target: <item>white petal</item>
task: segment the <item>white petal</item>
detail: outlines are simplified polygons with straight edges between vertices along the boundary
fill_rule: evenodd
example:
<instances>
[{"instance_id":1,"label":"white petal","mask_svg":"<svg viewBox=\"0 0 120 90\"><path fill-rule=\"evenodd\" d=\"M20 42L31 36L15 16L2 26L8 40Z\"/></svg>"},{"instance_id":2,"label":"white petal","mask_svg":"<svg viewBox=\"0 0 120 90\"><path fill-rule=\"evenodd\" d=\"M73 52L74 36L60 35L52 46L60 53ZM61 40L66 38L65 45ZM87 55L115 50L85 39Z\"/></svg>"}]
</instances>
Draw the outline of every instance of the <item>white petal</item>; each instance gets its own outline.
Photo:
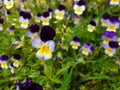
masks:
<instances>
[{"instance_id":1,"label":"white petal","mask_svg":"<svg viewBox=\"0 0 120 90\"><path fill-rule=\"evenodd\" d=\"M40 47L42 43L41 39L39 38L34 38L32 41L32 46L35 48L40 48Z\"/></svg>"},{"instance_id":2,"label":"white petal","mask_svg":"<svg viewBox=\"0 0 120 90\"><path fill-rule=\"evenodd\" d=\"M52 40L48 41L46 43L49 47L52 53L53 51L54 53L55 46L55 42Z\"/></svg>"}]
</instances>

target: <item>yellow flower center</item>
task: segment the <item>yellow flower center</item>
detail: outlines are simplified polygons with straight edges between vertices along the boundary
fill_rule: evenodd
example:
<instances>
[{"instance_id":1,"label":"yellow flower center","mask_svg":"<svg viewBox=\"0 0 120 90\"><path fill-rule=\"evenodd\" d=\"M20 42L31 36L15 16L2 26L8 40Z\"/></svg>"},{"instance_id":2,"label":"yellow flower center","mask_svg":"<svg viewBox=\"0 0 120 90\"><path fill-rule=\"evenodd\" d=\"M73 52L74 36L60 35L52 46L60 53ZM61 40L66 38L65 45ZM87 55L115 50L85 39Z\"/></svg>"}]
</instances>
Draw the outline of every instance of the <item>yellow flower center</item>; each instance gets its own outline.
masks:
<instances>
[{"instance_id":1,"label":"yellow flower center","mask_svg":"<svg viewBox=\"0 0 120 90\"><path fill-rule=\"evenodd\" d=\"M119 3L119 0L113 0L110 2L115 3Z\"/></svg>"},{"instance_id":2,"label":"yellow flower center","mask_svg":"<svg viewBox=\"0 0 120 90\"><path fill-rule=\"evenodd\" d=\"M43 22L43 24L48 24L50 22L46 19L44 19Z\"/></svg>"},{"instance_id":3,"label":"yellow flower center","mask_svg":"<svg viewBox=\"0 0 120 90\"><path fill-rule=\"evenodd\" d=\"M13 5L13 3L12 2L8 2L7 6L10 7L14 6Z\"/></svg>"},{"instance_id":4,"label":"yellow flower center","mask_svg":"<svg viewBox=\"0 0 120 90\"><path fill-rule=\"evenodd\" d=\"M82 9L79 7L74 11L77 13L82 13Z\"/></svg>"},{"instance_id":5,"label":"yellow flower center","mask_svg":"<svg viewBox=\"0 0 120 90\"><path fill-rule=\"evenodd\" d=\"M83 49L83 51L81 51L85 54L88 54L88 49Z\"/></svg>"},{"instance_id":6,"label":"yellow flower center","mask_svg":"<svg viewBox=\"0 0 120 90\"><path fill-rule=\"evenodd\" d=\"M107 25L107 21L105 20L103 20L102 25Z\"/></svg>"},{"instance_id":7,"label":"yellow flower center","mask_svg":"<svg viewBox=\"0 0 120 90\"><path fill-rule=\"evenodd\" d=\"M8 66L6 62L2 62L1 64L1 68L7 69L8 67Z\"/></svg>"},{"instance_id":8,"label":"yellow flower center","mask_svg":"<svg viewBox=\"0 0 120 90\"><path fill-rule=\"evenodd\" d=\"M58 18L63 18L63 16L62 12L58 12L57 15Z\"/></svg>"},{"instance_id":9,"label":"yellow flower center","mask_svg":"<svg viewBox=\"0 0 120 90\"><path fill-rule=\"evenodd\" d=\"M19 65L19 63L16 59L13 63L13 66L18 67Z\"/></svg>"},{"instance_id":10,"label":"yellow flower center","mask_svg":"<svg viewBox=\"0 0 120 90\"><path fill-rule=\"evenodd\" d=\"M108 28L108 30L115 31L116 29L114 25L110 25Z\"/></svg>"},{"instance_id":11,"label":"yellow flower center","mask_svg":"<svg viewBox=\"0 0 120 90\"><path fill-rule=\"evenodd\" d=\"M32 37L32 39L39 37L35 34L33 34Z\"/></svg>"},{"instance_id":12,"label":"yellow flower center","mask_svg":"<svg viewBox=\"0 0 120 90\"><path fill-rule=\"evenodd\" d=\"M73 49L78 49L78 45L75 43L73 43L72 46Z\"/></svg>"},{"instance_id":13,"label":"yellow flower center","mask_svg":"<svg viewBox=\"0 0 120 90\"><path fill-rule=\"evenodd\" d=\"M43 46L39 49L38 53L44 55L49 55L53 53L51 52L49 47L46 45Z\"/></svg>"},{"instance_id":14,"label":"yellow flower center","mask_svg":"<svg viewBox=\"0 0 120 90\"><path fill-rule=\"evenodd\" d=\"M107 38L102 42L106 44L110 42L110 38Z\"/></svg>"},{"instance_id":15,"label":"yellow flower center","mask_svg":"<svg viewBox=\"0 0 120 90\"><path fill-rule=\"evenodd\" d=\"M95 28L94 26L90 25L88 25L88 31L92 32Z\"/></svg>"},{"instance_id":16,"label":"yellow flower center","mask_svg":"<svg viewBox=\"0 0 120 90\"><path fill-rule=\"evenodd\" d=\"M36 22L40 22L40 18L38 17L36 17L35 20Z\"/></svg>"},{"instance_id":17,"label":"yellow flower center","mask_svg":"<svg viewBox=\"0 0 120 90\"><path fill-rule=\"evenodd\" d=\"M107 48L106 51L107 53L111 55L112 53L113 55L113 50L111 48Z\"/></svg>"},{"instance_id":18,"label":"yellow flower center","mask_svg":"<svg viewBox=\"0 0 120 90\"><path fill-rule=\"evenodd\" d=\"M22 24L23 26L27 26L29 24L25 21L23 21Z\"/></svg>"},{"instance_id":19,"label":"yellow flower center","mask_svg":"<svg viewBox=\"0 0 120 90\"><path fill-rule=\"evenodd\" d=\"M2 31L3 30L3 26L1 24L0 26L0 31Z\"/></svg>"},{"instance_id":20,"label":"yellow flower center","mask_svg":"<svg viewBox=\"0 0 120 90\"><path fill-rule=\"evenodd\" d=\"M10 35L14 35L14 31L10 31Z\"/></svg>"}]
</instances>

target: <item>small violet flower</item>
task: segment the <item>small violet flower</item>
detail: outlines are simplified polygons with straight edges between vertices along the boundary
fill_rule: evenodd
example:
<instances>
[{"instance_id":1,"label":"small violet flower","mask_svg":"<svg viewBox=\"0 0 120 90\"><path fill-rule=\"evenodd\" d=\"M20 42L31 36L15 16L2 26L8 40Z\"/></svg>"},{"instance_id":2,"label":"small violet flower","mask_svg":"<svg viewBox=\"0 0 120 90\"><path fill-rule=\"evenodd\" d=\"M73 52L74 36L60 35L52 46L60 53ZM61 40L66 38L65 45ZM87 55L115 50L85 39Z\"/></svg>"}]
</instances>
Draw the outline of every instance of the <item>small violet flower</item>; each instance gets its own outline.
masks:
<instances>
[{"instance_id":1,"label":"small violet flower","mask_svg":"<svg viewBox=\"0 0 120 90\"><path fill-rule=\"evenodd\" d=\"M74 37L72 41L70 42L70 46L71 44L73 49L78 49L78 48L81 44L80 43L80 39L78 37Z\"/></svg>"},{"instance_id":2,"label":"small violet flower","mask_svg":"<svg viewBox=\"0 0 120 90\"><path fill-rule=\"evenodd\" d=\"M65 6L63 5L59 5L58 10L57 8L54 12L55 14L55 18L58 20L63 20L63 19L65 15Z\"/></svg>"},{"instance_id":3,"label":"small violet flower","mask_svg":"<svg viewBox=\"0 0 120 90\"><path fill-rule=\"evenodd\" d=\"M20 11L20 14L19 21L21 25L20 24L21 28L27 29L25 28L28 28L29 21L31 18L31 14L29 12L25 11Z\"/></svg>"},{"instance_id":4,"label":"small violet flower","mask_svg":"<svg viewBox=\"0 0 120 90\"><path fill-rule=\"evenodd\" d=\"M31 38L32 39L37 38L38 37L39 25L37 24L32 24L30 27L30 29L27 33L27 37Z\"/></svg>"},{"instance_id":5,"label":"small violet flower","mask_svg":"<svg viewBox=\"0 0 120 90\"><path fill-rule=\"evenodd\" d=\"M44 26L48 26L48 24L49 26L50 16L49 12L44 12L42 16L41 17L42 25Z\"/></svg>"},{"instance_id":6,"label":"small violet flower","mask_svg":"<svg viewBox=\"0 0 120 90\"><path fill-rule=\"evenodd\" d=\"M89 28L87 29L89 32L93 32L96 28L96 22L92 20L91 22L90 20L90 22L87 27Z\"/></svg>"},{"instance_id":7,"label":"small violet flower","mask_svg":"<svg viewBox=\"0 0 120 90\"><path fill-rule=\"evenodd\" d=\"M8 56L6 55L2 55L0 58L0 62L2 70L3 69L8 69L8 63L7 65L8 60Z\"/></svg>"},{"instance_id":8,"label":"small violet flower","mask_svg":"<svg viewBox=\"0 0 120 90\"><path fill-rule=\"evenodd\" d=\"M120 1L120 0L110 0L110 5L114 6L119 5Z\"/></svg>"},{"instance_id":9,"label":"small violet flower","mask_svg":"<svg viewBox=\"0 0 120 90\"><path fill-rule=\"evenodd\" d=\"M81 51L82 49L82 54L86 56L87 56L92 53L93 49L94 51L94 46L90 45L92 44L86 43L82 46Z\"/></svg>"},{"instance_id":10,"label":"small violet flower","mask_svg":"<svg viewBox=\"0 0 120 90\"><path fill-rule=\"evenodd\" d=\"M75 14L79 15L83 14L84 10L85 12L86 7L85 6L85 2L82 0L81 0L76 4L74 4L73 9Z\"/></svg>"},{"instance_id":11,"label":"small violet flower","mask_svg":"<svg viewBox=\"0 0 120 90\"><path fill-rule=\"evenodd\" d=\"M7 9L11 9L14 5L14 0L4 0L4 4L5 4Z\"/></svg>"}]
</instances>

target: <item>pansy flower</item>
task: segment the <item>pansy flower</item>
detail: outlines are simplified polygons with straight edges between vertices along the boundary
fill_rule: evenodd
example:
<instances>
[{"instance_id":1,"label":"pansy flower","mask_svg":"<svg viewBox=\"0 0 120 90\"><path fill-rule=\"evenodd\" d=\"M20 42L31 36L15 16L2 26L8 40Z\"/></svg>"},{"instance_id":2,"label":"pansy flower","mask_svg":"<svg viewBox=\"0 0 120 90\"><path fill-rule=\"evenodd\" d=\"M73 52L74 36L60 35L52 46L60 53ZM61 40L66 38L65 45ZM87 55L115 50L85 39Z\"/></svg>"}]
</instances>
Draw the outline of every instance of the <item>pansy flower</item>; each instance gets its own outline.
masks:
<instances>
[{"instance_id":1,"label":"pansy flower","mask_svg":"<svg viewBox=\"0 0 120 90\"><path fill-rule=\"evenodd\" d=\"M64 18L65 14L65 6L63 5L59 5L58 10L57 8L54 12L55 14L55 18L58 20L62 20Z\"/></svg>"},{"instance_id":2,"label":"pansy flower","mask_svg":"<svg viewBox=\"0 0 120 90\"><path fill-rule=\"evenodd\" d=\"M93 32L96 28L96 22L92 20L91 22L90 20L90 22L87 27L89 27L86 29L90 32Z\"/></svg>"},{"instance_id":3,"label":"pansy flower","mask_svg":"<svg viewBox=\"0 0 120 90\"><path fill-rule=\"evenodd\" d=\"M8 56L6 55L2 55L0 58L0 62L2 70L3 69L8 69L8 62L7 64L8 60Z\"/></svg>"},{"instance_id":4,"label":"pansy flower","mask_svg":"<svg viewBox=\"0 0 120 90\"><path fill-rule=\"evenodd\" d=\"M36 15L35 15L34 19L35 17L35 22L40 23L41 19L41 14L39 13Z\"/></svg>"},{"instance_id":5,"label":"pansy flower","mask_svg":"<svg viewBox=\"0 0 120 90\"><path fill-rule=\"evenodd\" d=\"M46 60L53 58L52 57L52 52L54 52L55 45L55 41L54 43L53 39L56 34L55 30L51 27L49 26L44 26L41 31L40 36L40 37L33 39L32 44L33 47L39 49L36 54L36 57L39 58Z\"/></svg>"},{"instance_id":6,"label":"pansy flower","mask_svg":"<svg viewBox=\"0 0 120 90\"><path fill-rule=\"evenodd\" d=\"M21 28L26 28L24 29L28 28L29 21L31 18L31 14L29 12L25 11L20 11L20 15L19 22L21 23L20 27L21 25Z\"/></svg>"},{"instance_id":7,"label":"pansy flower","mask_svg":"<svg viewBox=\"0 0 120 90\"><path fill-rule=\"evenodd\" d=\"M50 16L49 12L44 12L42 16L41 17L42 25L45 26L49 25L50 17Z\"/></svg>"},{"instance_id":8,"label":"pansy flower","mask_svg":"<svg viewBox=\"0 0 120 90\"><path fill-rule=\"evenodd\" d=\"M19 54L14 54L13 57L12 62L9 66L11 70L11 74L12 72L14 75L15 68L18 68L19 66L19 61L21 57Z\"/></svg>"},{"instance_id":9,"label":"pansy flower","mask_svg":"<svg viewBox=\"0 0 120 90\"><path fill-rule=\"evenodd\" d=\"M78 15L84 14L82 13L85 11L86 7L85 6L85 2L82 0L80 0L78 3L73 6L74 13Z\"/></svg>"},{"instance_id":10,"label":"pansy flower","mask_svg":"<svg viewBox=\"0 0 120 90\"><path fill-rule=\"evenodd\" d=\"M87 56L92 53L93 49L94 51L94 46L90 45L92 44L86 43L82 46L81 51L82 49L82 54L86 56Z\"/></svg>"},{"instance_id":11,"label":"pansy flower","mask_svg":"<svg viewBox=\"0 0 120 90\"><path fill-rule=\"evenodd\" d=\"M110 0L110 5L117 6L115 5L119 5L120 1L120 0Z\"/></svg>"},{"instance_id":12,"label":"pansy flower","mask_svg":"<svg viewBox=\"0 0 120 90\"><path fill-rule=\"evenodd\" d=\"M110 21L110 15L108 14L104 14L102 18L101 17L101 22L103 27L107 27L109 25Z\"/></svg>"},{"instance_id":13,"label":"pansy flower","mask_svg":"<svg viewBox=\"0 0 120 90\"><path fill-rule=\"evenodd\" d=\"M118 41L118 39L116 33L116 32L109 31L105 31L102 36L103 43L102 46L104 48L108 47L109 42L112 41Z\"/></svg>"},{"instance_id":14,"label":"pansy flower","mask_svg":"<svg viewBox=\"0 0 120 90\"><path fill-rule=\"evenodd\" d=\"M78 49L78 48L81 44L80 43L80 39L78 37L74 37L72 41L70 42L70 46L71 44L73 49Z\"/></svg>"},{"instance_id":15,"label":"pansy flower","mask_svg":"<svg viewBox=\"0 0 120 90\"><path fill-rule=\"evenodd\" d=\"M0 31L3 31L3 27L4 19L2 18L0 18Z\"/></svg>"},{"instance_id":16,"label":"pansy flower","mask_svg":"<svg viewBox=\"0 0 120 90\"><path fill-rule=\"evenodd\" d=\"M32 24L30 27L30 29L27 33L27 37L31 38L32 39L37 38L38 37L39 25L37 24Z\"/></svg>"},{"instance_id":17,"label":"pansy flower","mask_svg":"<svg viewBox=\"0 0 120 90\"><path fill-rule=\"evenodd\" d=\"M43 90L42 86L39 84L34 82L30 79L27 79L24 83L19 81L18 80L16 90Z\"/></svg>"},{"instance_id":18,"label":"pansy flower","mask_svg":"<svg viewBox=\"0 0 120 90\"><path fill-rule=\"evenodd\" d=\"M116 32L116 29L118 29L120 24L119 19L117 17L111 16L110 18L110 22L108 26L107 31L112 31Z\"/></svg>"},{"instance_id":19,"label":"pansy flower","mask_svg":"<svg viewBox=\"0 0 120 90\"><path fill-rule=\"evenodd\" d=\"M111 41L110 40L109 45L108 47L105 47L105 52L108 56L112 57L115 53L116 55L116 50L118 47L119 46L117 41Z\"/></svg>"},{"instance_id":20,"label":"pansy flower","mask_svg":"<svg viewBox=\"0 0 120 90\"><path fill-rule=\"evenodd\" d=\"M8 9L5 13L5 16L9 16L11 13Z\"/></svg>"},{"instance_id":21,"label":"pansy flower","mask_svg":"<svg viewBox=\"0 0 120 90\"><path fill-rule=\"evenodd\" d=\"M12 0L4 0L4 4L5 4L7 9L11 9L14 5L14 1Z\"/></svg>"},{"instance_id":22,"label":"pansy flower","mask_svg":"<svg viewBox=\"0 0 120 90\"><path fill-rule=\"evenodd\" d=\"M13 24L8 30L8 32L11 34L9 35L14 35L14 30L15 28Z\"/></svg>"}]
</instances>

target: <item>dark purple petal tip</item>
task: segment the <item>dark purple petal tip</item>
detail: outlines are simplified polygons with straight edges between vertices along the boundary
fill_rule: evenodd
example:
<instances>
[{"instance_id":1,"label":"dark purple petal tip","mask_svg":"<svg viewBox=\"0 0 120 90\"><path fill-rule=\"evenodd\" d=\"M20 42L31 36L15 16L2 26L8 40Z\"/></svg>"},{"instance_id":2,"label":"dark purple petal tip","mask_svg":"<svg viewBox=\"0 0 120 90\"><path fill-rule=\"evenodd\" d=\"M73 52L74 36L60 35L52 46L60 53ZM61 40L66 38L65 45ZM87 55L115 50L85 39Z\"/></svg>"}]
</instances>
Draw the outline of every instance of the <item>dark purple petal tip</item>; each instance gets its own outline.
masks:
<instances>
[{"instance_id":1,"label":"dark purple petal tip","mask_svg":"<svg viewBox=\"0 0 120 90\"><path fill-rule=\"evenodd\" d=\"M58 9L61 11L61 10L65 10L65 6L63 5L59 5Z\"/></svg>"},{"instance_id":2,"label":"dark purple petal tip","mask_svg":"<svg viewBox=\"0 0 120 90\"><path fill-rule=\"evenodd\" d=\"M74 37L73 40L73 41L80 42L80 39L78 37Z\"/></svg>"},{"instance_id":3,"label":"dark purple petal tip","mask_svg":"<svg viewBox=\"0 0 120 90\"><path fill-rule=\"evenodd\" d=\"M41 40L45 42L49 40L53 40L54 36L55 38L56 33L54 29L52 27L48 26L44 26L41 31L40 36Z\"/></svg>"},{"instance_id":4,"label":"dark purple petal tip","mask_svg":"<svg viewBox=\"0 0 120 90\"><path fill-rule=\"evenodd\" d=\"M48 12L52 12L53 10L50 8L48 8Z\"/></svg>"},{"instance_id":5,"label":"dark purple petal tip","mask_svg":"<svg viewBox=\"0 0 120 90\"><path fill-rule=\"evenodd\" d=\"M110 15L108 14L104 14L103 17L103 19L110 19Z\"/></svg>"},{"instance_id":6,"label":"dark purple petal tip","mask_svg":"<svg viewBox=\"0 0 120 90\"><path fill-rule=\"evenodd\" d=\"M37 13L37 16L40 17L41 15L41 13Z\"/></svg>"},{"instance_id":7,"label":"dark purple petal tip","mask_svg":"<svg viewBox=\"0 0 120 90\"><path fill-rule=\"evenodd\" d=\"M119 46L117 41L110 41L109 44L110 47L113 48L118 48Z\"/></svg>"},{"instance_id":8,"label":"dark purple petal tip","mask_svg":"<svg viewBox=\"0 0 120 90\"><path fill-rule=\"evenodd\" d=\"M8 56L6 55L2 55L1 57L1 61L7 61L8 60Z\"/></svg>"},{"instance_id":9,"label":"dark purple petal tip","mask_svg":"<svg viewBox=\"0 0 120 90\"><path fill-rule=\"evenodd\" d=\"M30 27L30 31L33 33L40 31L39 30L39 25L37 24L32 24Z\"/></svg>"},{"instance_id":10,"label":"dark purple petal tip","mask_svg":"<svg viewBox=\"0 0 120 90\"><path fill-rule=\"evenodd\" d=\"M92 20L91 22L90 20L90 24L93 26L96 26L96 22Z\"/></svg>"},{"instance_id":11,"label":"dark purple petal tip","mask_svg":"<svg viewBox=\"0 0 120 90\"><path fill-rule=\"evenodd\" d=\"M85 5L85 2L82 0L80 0L78 3L79 6Z\"/></svg>"},{"instance_id":12,"label":"dark purple petal tip","mask_svg":"<svg viewBox=\"0 0 120 90\"><path fill-rule=\"evenodd\" d=\"M43 15L43 17L46 17L44 18L49 17L49 12L44 12Z\"/></svg>"},{"instance_id":13,"label":"dark purple petal tip","mask_svg":"<svg viewBox=\"0 0 120 90\"><path fill-rule=\"evenodd\" d=\"M23 16L24 19L31 19L32 16L31 16L30 12L20 11L20 16Z\"/></svg>"},{"instance_id":14,"label":"dark purple petal tip","mask_svg":"<svg viewBox=\"0 0 120 90\"><path fill-rule=\"evenodd\" d=\"M18 54L14 54L13 57L14 55L14 59L18 60L22 57Z\"/></svg>"},{"instance_id":15,"label":"dark purple petal tip","mask_svg":"<svg viewBox=\"0 0 120 90\"><path fill-rule=\"evenodd\" d=\"M4 20L3 18L0 18L0 24L3 24Z\"/></svg>"}]
</instances>

